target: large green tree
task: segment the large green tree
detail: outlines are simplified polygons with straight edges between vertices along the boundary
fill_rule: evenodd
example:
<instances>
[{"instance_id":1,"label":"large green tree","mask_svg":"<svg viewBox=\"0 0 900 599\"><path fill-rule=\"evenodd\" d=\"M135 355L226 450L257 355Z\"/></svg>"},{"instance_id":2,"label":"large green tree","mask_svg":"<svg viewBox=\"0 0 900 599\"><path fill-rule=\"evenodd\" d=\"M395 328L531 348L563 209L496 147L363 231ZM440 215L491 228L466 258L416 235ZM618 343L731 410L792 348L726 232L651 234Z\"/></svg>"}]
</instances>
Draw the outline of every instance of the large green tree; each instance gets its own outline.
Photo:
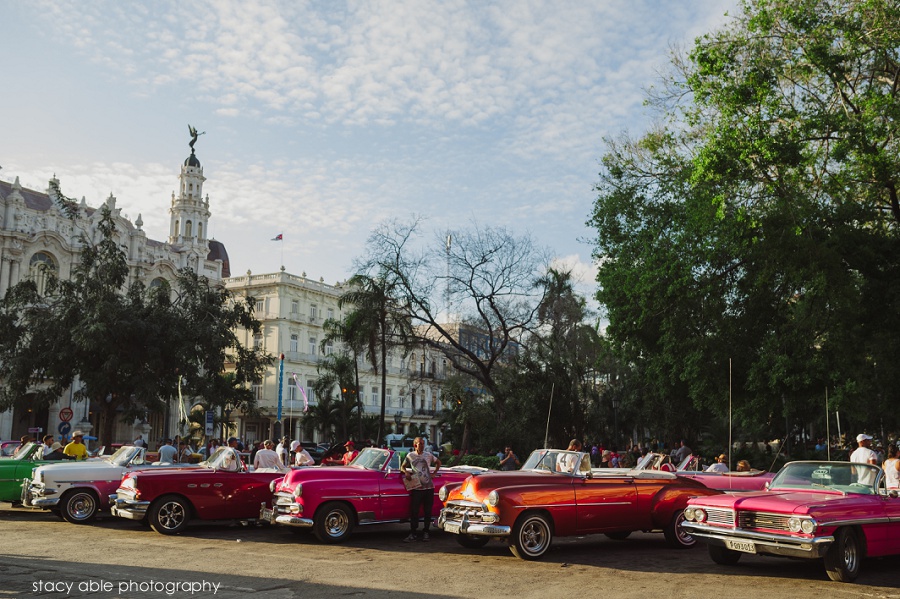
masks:
<instances>
[{"instance_id":1,"label":"large green tree","mask_svg":"<svg viewBox=\"0 0 900 599\"><path fill-rule=\"evenodd\" d=\"M898 244L900 151L897 128L900 109L900 7L895 2L836 0L756 0L745 2L729 26L700 38L687 56L676 56L671 77L650 99L661 112L660 125L639 139L610 142L591 223L598 231L595 254L600 264L598 299L608 311L610 337L653 411L685 413L678 432L691 433L694 411L725 414L732 385L737 423L747 429L776 430L811 421L810 414L821 414L827 388L832 404L857 430L883 416L887 426L900 424L892 405L900 378L896 357L900 344L900 255Z\"/></svg>"},{"instance_id":2,"label":"large green tree","mask_svg":"<svg viewBox=\"0 0 900 599\"><path fill-rule=\"evenodd\" d=\"M17 404L38 407L52 404L77 380L76 400L88 399L100 413L100 439L110 443L116 419L129 419L164 410L168 402L178 394L180 382L184 392L211 407L250 410L255 404L247 384L260 379L271 358L263 352L242 347L235 334L236 327L260 330L249 304L189 270L180 271L175 284L148 288L136 280L129 283L129 271L109 207L101 207L91 236L83 235L79 262L67 280L51 279L42 291L30 280L14 286L0 302L0 410ZM226 362L232 366L229 376L223 375Z\"/></svg>"}]
</instances>

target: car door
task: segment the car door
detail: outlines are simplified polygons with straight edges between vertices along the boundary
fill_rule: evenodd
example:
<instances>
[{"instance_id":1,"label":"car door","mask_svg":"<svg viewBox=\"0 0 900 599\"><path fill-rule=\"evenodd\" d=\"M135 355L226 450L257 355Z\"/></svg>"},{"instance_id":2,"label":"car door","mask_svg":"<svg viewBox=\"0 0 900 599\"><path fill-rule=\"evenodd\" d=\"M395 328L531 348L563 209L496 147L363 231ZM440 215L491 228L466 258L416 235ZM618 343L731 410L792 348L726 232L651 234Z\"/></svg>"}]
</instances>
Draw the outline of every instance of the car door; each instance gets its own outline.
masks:
<instances>
[{"instance_id":1,"label":"car door","mask_svg":"<svg viewBox=\"0 0 900 599\"><path fill-rule=\"evenodd\" d=\"M285 473L269 472L243 472L218 472L222 476L218 482L222 485L219 489L224 497L226 518L258 518L261 503L270 501L272 496L269 486L272 480L283 477Z\"/></svg>"},{"instance_id":2,"label":"car door","mask_svg":"<svg viewBox=\"0 0 900 599\"><path fill-rule=\"evenodd\" d=\"M379 521L390 521L405 520L409 518L410 505L410 495L403 481L403 476L399 469L400 463L400 454L395 452L391 456L390 460L379 478L380 510Z\"/></svg>"},{"instance_id":3,"label":"car door","mask_svg":"<svg viewBox=\"0 0 900 599\"><path fill-rule=\"evenodd\" d=\"M611 477L602 475L593 477L581 476L581 480L576 480L574 486L576 505L576 519L578 532L585 534L613 530L634 530L637 522L637 494L635 485L631 477L617 476Z\"/></svg>"}]
</instances>

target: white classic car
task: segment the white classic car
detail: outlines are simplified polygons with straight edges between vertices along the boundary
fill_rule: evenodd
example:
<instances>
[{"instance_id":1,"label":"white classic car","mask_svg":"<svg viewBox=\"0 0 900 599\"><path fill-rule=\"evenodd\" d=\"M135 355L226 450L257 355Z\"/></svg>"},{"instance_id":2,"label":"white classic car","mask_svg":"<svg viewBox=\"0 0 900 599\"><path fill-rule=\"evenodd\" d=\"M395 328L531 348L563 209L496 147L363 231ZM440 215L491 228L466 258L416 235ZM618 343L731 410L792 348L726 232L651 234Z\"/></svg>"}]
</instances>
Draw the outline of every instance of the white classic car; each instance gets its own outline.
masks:
<instances>
[{"instance_id":1,"label":"white classic car","mask_svg":"<svg viewBox=\"0 0 900 599\"><path fill-rule=\"evenodd\" d=\"M154 468L198 468L196 464L178 464L154 462L145 462L145 449L128 445L121 447L112 455L104 459L94 459L83 461L69 461L43 465L35 468L30 479L25 479L22 486L22 501L25 506L50 510L58 516L72 523L84 523L92 520L101 509L109 509L109 495L114 493L124 475L130 472Z\"/></svg>"}]
</instances>

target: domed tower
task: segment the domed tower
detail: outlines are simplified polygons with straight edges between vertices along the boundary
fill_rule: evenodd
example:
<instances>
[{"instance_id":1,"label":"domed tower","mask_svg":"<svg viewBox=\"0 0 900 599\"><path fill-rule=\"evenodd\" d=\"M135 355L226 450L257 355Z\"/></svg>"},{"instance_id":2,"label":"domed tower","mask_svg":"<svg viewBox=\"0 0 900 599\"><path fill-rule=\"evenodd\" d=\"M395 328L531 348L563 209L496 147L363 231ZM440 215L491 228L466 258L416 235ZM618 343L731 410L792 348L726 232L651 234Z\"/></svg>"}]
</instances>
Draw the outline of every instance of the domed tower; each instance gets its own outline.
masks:
<instances>
[{"instance_id":1,"label":"domed tower","mask_svg":"<svg viewBox=\"0 0 900 599\"><path fill-rule=\"evenodd\" d=\"M180 189L178 195L172 193L170 212L171 217L169 243L186 247L207 245L208 221L210 214L208 196L204 198L202 192L203 183L205 179L200 161L196 156L192 146L191 154L183 163L180 176Z\"/></svg>"}]
</instances>

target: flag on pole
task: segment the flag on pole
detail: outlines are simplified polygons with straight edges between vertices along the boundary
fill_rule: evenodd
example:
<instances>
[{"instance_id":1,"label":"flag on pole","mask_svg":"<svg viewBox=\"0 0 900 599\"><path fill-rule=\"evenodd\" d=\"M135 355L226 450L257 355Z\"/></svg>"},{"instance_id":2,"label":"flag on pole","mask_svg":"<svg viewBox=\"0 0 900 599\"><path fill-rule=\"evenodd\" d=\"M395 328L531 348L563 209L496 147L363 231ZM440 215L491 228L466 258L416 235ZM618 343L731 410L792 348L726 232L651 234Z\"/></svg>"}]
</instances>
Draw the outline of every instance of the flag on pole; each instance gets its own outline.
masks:
<instances>
[{"instance_id":1,"label":"flag on pole","mask_svg":"<svg viewBox=\"0 0 900 599\"><path fill-rule=\"evenodd\" d=\"M277 236L272 239L272 241L282 241L283 239L283 234L279 233Z\"/></svg>"},{"instance_id":2,"label":"flag on pole","mask_svg":"<svg viewBox=\"0 0 900 599\"><path fill-rule=\"evenodd\" d=\"M296 373L292 373L292 377L294 380L296 386L302 395L304 400L304 407L303 411L306 412L308 411L308 397L305 391L300 382Z\"/></svg>"}]
</instances>

